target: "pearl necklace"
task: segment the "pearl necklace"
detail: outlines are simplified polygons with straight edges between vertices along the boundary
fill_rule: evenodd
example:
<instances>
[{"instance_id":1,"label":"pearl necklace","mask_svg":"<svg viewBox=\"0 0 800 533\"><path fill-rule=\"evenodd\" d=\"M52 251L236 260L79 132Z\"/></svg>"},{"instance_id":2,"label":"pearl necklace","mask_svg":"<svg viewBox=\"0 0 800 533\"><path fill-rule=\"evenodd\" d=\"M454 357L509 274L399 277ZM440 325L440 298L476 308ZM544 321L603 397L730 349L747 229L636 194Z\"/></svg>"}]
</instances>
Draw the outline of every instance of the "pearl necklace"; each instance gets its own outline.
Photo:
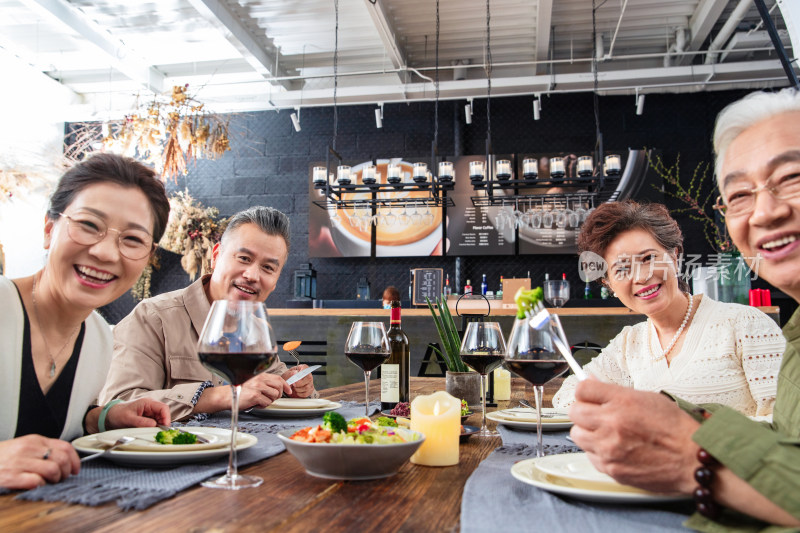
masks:
<instances>
[{"instance_id":1,"label":"pearl necklace","mask_svg":"<svg viewBox=\"0 0 800 533\"><path fill-rule=\"evenodd\" d=\"M693 298L690 294L684 293L688 300L688 306L686 314L679 328L667 346L663 351L660 356L656 357L656 361L666 357L672 349L688 323L692 313L693 307ZM652 355L652 345L651 334L652 328L648 328L648 344Z\"/></svg>"}]
</instances>

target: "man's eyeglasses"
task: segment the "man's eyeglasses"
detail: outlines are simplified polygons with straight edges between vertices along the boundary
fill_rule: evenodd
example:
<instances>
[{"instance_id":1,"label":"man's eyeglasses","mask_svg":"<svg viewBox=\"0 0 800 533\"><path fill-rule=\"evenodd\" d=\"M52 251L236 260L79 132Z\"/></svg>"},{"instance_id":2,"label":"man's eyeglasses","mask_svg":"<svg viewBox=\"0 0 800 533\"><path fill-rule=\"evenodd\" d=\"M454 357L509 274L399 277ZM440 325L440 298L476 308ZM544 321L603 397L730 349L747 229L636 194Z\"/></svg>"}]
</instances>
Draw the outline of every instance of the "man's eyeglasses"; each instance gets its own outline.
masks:
<instances>
[{"instance_id":1,"label":"man's eyeglasses","mask_svg":"<svg viewBox=\"0 0 800 533\"><path fill-rule=\"evenodd\" d=\"M714 208L727 217L736 217L750 213L754 210L756 197L758 193L765 190L778 200L788 200L800 196L800 173L781 177L774 184L771 177L761 187L747 187L736 189L727 193L724 198L719 196Z\"/></svg>"},{"instance_id":2,"label":"man's eyeglasses","mask_svg":"<svg viewBox=\"0 0 800 533\"><path fill-rule=\"evenodd\" d=\"M104 239L108 231L114 231L118 233L118 245L120 253L128 259L137 260L145 258L152 252L154 245L152 236L147 231L136 229L130 229L122 231L109 227L101 218L93 214L85 212L79 212L73 215L68 215L64 213L59 213L67 220L67 233L74 242L81 245L93 245Z\"/></svg>"}]
</instances>

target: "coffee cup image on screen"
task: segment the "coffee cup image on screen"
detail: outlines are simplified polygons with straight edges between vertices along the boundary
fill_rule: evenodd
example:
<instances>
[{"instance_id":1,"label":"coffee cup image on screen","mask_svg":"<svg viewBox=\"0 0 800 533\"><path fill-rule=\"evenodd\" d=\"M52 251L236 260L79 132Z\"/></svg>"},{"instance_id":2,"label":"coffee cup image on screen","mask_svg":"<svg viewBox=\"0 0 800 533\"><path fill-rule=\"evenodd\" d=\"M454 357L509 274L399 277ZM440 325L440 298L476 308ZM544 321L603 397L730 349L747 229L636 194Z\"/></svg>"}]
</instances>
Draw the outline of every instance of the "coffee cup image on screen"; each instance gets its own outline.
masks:
<instances>
[{"instance_id":1,"label":"coffee cup image on screen","mask_svg":"<svg viewBox=\"0 0 800 533\"><path fill-rule=\"evenodd\" d=\"M430 191L397 190L377 192L377 199L405 199L404 205L381 205L373 212L370 202L372 192L342 193L342 199L348 202L346 206L335 206L328 202L327 214L333 243L344 257L369 256L372 231L376 233L376 257L417 256L440 255L438 247L442 234L442 209L433 205ZM376 182L386 184L389 165L399 167L402 183L413 183L412 177L413 164L397 159L377 160L376 171ZM365 162L350 168L352 183L360 185L363 171L372 162Z\"/></svg>"}]
</instances>

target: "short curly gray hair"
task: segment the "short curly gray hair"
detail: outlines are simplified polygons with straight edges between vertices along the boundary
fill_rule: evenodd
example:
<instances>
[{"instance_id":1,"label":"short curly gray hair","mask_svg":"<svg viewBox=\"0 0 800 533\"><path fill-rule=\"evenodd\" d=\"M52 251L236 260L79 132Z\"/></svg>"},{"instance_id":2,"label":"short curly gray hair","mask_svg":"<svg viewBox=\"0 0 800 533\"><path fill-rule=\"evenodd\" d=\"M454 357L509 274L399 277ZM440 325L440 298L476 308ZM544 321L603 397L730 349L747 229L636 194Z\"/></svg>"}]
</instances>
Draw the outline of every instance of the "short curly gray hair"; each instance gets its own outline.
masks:
<instances>
[{"instance_id":1,"label":"short curly gray hair","mask_svg":"<svg viewBox=\"0 0 800 533\"><path fill-rule=\"evenodd\" d=\"M745 130L759 122L787 112L800 112L800 92L791 87L780 91L772 93L760 91L752 93L724 108L717 117L713 139L714 151L716 156L715 165L716 180L719 186L721 178L721 167L730 144Z\"/></svg>"}]
</instances>

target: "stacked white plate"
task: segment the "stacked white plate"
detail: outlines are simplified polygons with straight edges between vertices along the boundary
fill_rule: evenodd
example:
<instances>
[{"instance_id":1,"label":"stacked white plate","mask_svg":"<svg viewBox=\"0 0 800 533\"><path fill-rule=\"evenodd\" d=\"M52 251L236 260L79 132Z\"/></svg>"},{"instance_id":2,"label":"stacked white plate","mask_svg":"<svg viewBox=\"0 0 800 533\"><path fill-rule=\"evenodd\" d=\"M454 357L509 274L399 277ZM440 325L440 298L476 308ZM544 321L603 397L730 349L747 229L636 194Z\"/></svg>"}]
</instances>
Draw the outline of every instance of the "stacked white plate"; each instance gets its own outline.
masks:
<instances>
[{"instance_id":1,"label":"stacked white plate","mask_svg":"<svg viewBox=\"0 0 800 533\"><path fill-rule=\"evenodd\" d=\"M285 418L318 416L325 413L342 407L341 403L319 398L305 398L301 399L297 398L279 398L266 408L255 408L250 413L262 417L280 417Z\"/></svg>"},{"instance_id":2,"label":"stacked white plate","mask_svg":"<svg viewBox=\"0 0 800 533\"><path fill-rule=\"evenodd\" d=\"M618 483L608 476L596 470L589 460L585 453L566 453L530 459L515 463L511 469L512 476L523 482L554 493L583 500L607 503L647 503L679 501L689 499L688 495L654 493Z\"/></svg>"},{"instance_id":3,"label":"stacked white plate","mask_svg":"<svg viewBox=\"0 0 800 533\"><path fill-rule=\"evenodd\" d=\"M536 431L537 421L537 415L536 410L528 408L515 408L513 409L499 410L486 414L488 419L507 426L519 429ZM565 409L542 408L542 427L543 431L553 431L570 429L572 424Z\"/></svg>"}]
</instances>

